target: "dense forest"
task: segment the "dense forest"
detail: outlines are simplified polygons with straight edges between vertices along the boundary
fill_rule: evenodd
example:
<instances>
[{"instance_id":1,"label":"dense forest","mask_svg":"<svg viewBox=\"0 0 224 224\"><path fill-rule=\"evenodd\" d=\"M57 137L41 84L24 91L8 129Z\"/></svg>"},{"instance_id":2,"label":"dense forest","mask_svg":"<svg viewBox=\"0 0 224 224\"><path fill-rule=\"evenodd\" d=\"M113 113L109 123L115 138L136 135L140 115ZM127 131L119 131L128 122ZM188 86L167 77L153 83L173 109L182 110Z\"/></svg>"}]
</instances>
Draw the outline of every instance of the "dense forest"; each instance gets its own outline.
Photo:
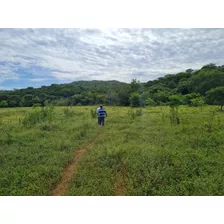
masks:
<instances>
[{"instance_id":1,"label":"dense forest","mask_svg":"<svg viewBox=\"0 0 224 224\"><path fill-rule=\"evenodd\" d=\"M142 106L182 104L182 105L199 106L206 103L220 105L222 110L224 103L224 65L220 66L211 63L202 67L201 69L197 70L188 69L184 72L176 74L169 74L152 81L142 83L135 79L129 84L116 81L78 81L67 84L53 84L50 86L43 86L40 88L29 87L24 89L17 89L10 91L0 91L0 107L20 107L43 106L53 105L56 106L83 105L92 105L101 104L108 105L131 106L135 107Z\"/></svg>"}]
</instances>

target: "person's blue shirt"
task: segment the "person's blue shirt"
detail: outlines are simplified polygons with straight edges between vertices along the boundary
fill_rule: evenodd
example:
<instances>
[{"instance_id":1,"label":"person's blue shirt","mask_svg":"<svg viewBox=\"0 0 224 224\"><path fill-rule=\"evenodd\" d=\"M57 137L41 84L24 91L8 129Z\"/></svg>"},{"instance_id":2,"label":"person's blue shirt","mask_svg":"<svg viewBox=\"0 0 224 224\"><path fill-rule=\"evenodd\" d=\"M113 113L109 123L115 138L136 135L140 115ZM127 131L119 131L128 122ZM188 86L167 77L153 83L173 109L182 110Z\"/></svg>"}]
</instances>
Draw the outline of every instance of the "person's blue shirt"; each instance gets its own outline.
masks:
<instances>
[{"instance_id":1,"label":"person's blue shirt","mask_svg":"<svg viewBox=\"0 0 224 224\"><path fill-rule=\"evenodd\" d=\"M105 109L101 108L103 109L99 109L98 112L98 117L105 117L107 113Z\"/></svg>"}]
</instances>

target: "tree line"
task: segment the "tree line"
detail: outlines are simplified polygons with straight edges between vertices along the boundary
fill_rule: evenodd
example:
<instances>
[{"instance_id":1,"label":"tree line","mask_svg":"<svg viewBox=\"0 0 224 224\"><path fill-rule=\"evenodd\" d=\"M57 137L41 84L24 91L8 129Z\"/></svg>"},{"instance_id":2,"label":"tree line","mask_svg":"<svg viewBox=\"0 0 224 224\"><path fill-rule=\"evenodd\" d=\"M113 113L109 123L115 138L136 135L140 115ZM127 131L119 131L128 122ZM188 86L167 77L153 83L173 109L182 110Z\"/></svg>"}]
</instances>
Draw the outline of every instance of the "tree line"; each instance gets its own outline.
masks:
<instances>
[{"instance_id":1,"label":"tree line","mask_svg":"<svg viewBox=\"0 0 224 224\"><path fill-rule=\"evenodd\" d=\"M20 107L43 106L52 105L56 106L89 105L94 105L98 104L124 106L130 106L134 107L178 104L194 106L199 106L205 103L210 104L216 104L221 106L221 110L224 103L224 65L220 66L211 63L198 70L188 69L186 71L175 74L168 74L153 81L143 82L133 79L131 83L125 83L113 80L114 81L79 81L68 84L53 84L50 86L43 86L40 88L29 87L24 89L17 89L10 91L0 91L0 107Z\"/></svg>"}]
</instances>

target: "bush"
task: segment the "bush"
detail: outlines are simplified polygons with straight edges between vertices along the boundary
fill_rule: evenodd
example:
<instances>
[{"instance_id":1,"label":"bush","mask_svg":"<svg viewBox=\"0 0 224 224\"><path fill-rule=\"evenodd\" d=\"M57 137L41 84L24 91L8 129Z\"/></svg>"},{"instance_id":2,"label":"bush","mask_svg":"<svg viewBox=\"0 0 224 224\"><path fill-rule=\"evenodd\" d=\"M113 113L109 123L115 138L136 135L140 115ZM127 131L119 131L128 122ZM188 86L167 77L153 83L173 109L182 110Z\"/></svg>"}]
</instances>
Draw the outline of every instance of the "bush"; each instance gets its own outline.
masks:
<instances>
[{"instance_id":1,"label":"bush","mask_svg":"<svg viewBox=\"0 0 224 224\"><path fill-rule=\"evenodd\" d=\"M153 99L149 97L148 99L147 97L146 104L148 106L155 106L156 104L156 103Z\"/></svg>"},{"instance_id":2,"label":"bush","mask_svg":"<svg viewBox=\"0 0 224 224\"><path fill-rule=\"evenodd\" d=\"M142 116L143 114L143 110L141 109L137 109L136 112L136 116Z\"/></svg>"},{"instance_id":3,"label":"bush","mask_svg":"<svg viewBox=\"0 0 224 224\"><path fill-rule=\"evenodd\" d=\"M0 107L5 108L3 107L8 107L8 102L5 100L4 100L0 102Z\"/></svg>"},{"instance_id":4,"label":"bush","mask_svg":"<svg viewBox=\"0 0 224 224\"><path fill-rule=\"evenodd\" d=\"M131 107L140 107L140 97L139 93L135 92L131 94L130 99Z\"/></svg>"},{"instance_id":5,"label":"bush","mask_svg":"<svg viewBox=\"0 0 224 224\"><path fill-rule=\"evenodd\" d=\"M220 86L220 87L213 88L206 92L206 101L211 104L216 104L220 105L220 109L222 112L222 108L224 104L224 86Z\"/></svg>"},{"instance_id":6,"label":"bush","mask_svg":"<svg viewBox=\"0 0 224 224\"><path fill-rule=\"evenodd\" d=\"M184 95L183 100L184 100L184 104L191 106L191 103L193 99L195 99L199 98L199 100L202 96L198 93L190 93L192 94L188 94Z\"/></svg>"},{"instance_id":7,"label":"bush","mask_svg":"<svg viewBox=\"0 0 224 224\"><path fill-rule=\"evenodd\" d=\"M172 125L180 124L180 120L178 111L178 107L170 107L170 121Z\"/></svg>"},{"instance_id":8,"label":"bush","mask_svg":"<svg viewBox=\"0 0 224 224\"><path fill-rule=\"evenodd\" d=\"M49 121L51 122L52 121L54 116L53 111L54 113L54 107L48 107L44 108L44 107L39 109L37 108L33 108L33 111L26 113L25 117L22 122L23 125L25 126L29 126L34 125L34 124L43 122L48 120Z\"/></svg>"},{"instance_id":9,"label":"bush","mask_svg":"<svg viewBox=\"0 0 224 224\"><path fill-rule=\"evenodd\" d=\"M92 118L96 118L97 115L95 110L91 109L90 114Z\"/></svg>"},{"instance_id":10,"label":"bush","mask_svg":"<svg viewBox=\"0 0 224 224\"><path fill-rule=\"evenodd\" d=\"M129 118L133 120L134 119L138 116L142 116L143 114L143 113L142 109L138 109L136 110L129 110L128 113Z\"/></svg>"},{"instance_id":11,"label":"bush","mask_svg":"<svg viewBox=\"0 0 224 224\"><path fill-rule=\"evenodd\" d=\"M190 101L190 106L199 107L197 106L202 106L206 103L205 102L203 97L200 97L192 99Z\"/></svg>"},{"instance_id":12,"label":"bush","mask_svg":"<svg viewBox=\"0 0 224 224\"><path fill-rule=\"evenodd\" d=\"M169 97L170 102L169 103L170 106L172 107L177 106L183 104L183 97L180 95L173 95Z\"/></svg>"},{"instance_id":13,"label":"bush","mask_svg":"<svg viewBox=\"0 0 224 224\"><path fill-rule=\"evenodd\" d=\"M129 110L128 113L129 118L132 120L136 118L136 112L135 114L134 110Z\"/></svg>"}]
</instances>

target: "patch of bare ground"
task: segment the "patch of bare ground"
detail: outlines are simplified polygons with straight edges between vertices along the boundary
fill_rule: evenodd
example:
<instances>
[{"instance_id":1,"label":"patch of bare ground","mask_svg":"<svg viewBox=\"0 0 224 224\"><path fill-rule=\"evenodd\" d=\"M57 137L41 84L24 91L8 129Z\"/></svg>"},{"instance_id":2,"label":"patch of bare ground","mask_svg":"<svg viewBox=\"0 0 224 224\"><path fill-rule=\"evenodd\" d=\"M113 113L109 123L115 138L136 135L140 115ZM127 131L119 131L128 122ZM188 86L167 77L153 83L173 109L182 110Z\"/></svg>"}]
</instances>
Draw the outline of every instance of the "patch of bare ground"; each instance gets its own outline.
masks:
<instances>
[{"instance_id":1,"label":"patch of bare ground","mask_svg":"<svg viewBox=\"0 0 224 224\"><path fill-rule=\"evenodd\" d=\"M77 173L77 169L78 165L79 162L88 151L94 146L96 142L94 141L92 141L85 147L79 149L74 152L72 161L70 163L64 170L62 176L60 183L55 186L51 194L53 196L61 196L65 195L69 187L70 182L75 178L75 174ZM100 132L97 136L101 135L101 133Z\"/></svg>"}]
</instances>

